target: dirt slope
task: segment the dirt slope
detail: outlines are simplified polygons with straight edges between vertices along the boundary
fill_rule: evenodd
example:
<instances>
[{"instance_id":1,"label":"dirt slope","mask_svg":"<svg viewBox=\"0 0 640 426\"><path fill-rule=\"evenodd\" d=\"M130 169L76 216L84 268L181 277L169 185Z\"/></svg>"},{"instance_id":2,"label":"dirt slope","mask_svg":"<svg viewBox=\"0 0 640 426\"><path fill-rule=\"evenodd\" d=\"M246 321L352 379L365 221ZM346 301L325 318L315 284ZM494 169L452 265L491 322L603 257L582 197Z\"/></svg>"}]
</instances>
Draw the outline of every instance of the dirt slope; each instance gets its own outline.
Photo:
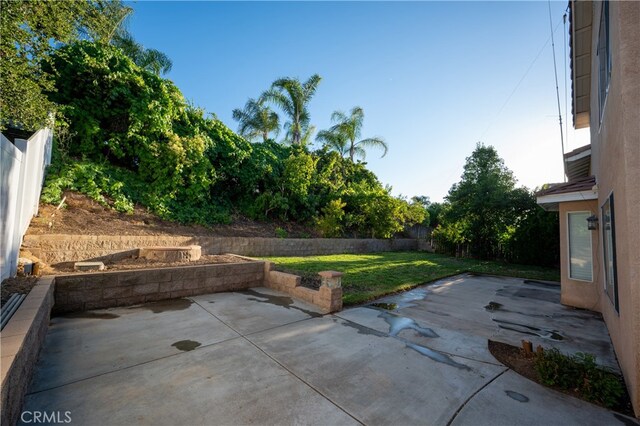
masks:
<instances>
[{"instance_id":1,"label":"dirt slope","mask_svg":"<svg viewBox=\"0 0 640 426\"><path fill-rule=\"evenodd\" d=\"M137 206L132 214L125 214L116 212L103 206L83 195L75 192L67 192L65 204L60 210L56 210L56 206L41 204L38 216L33 219L26 234L68 234L101 235L193 235L260 237L276 237L276 229L281 228L287 231L289 237L318 237L316 231L311 228L296 224L272 222L268 223L257 222L240 216L234 217L232 223L228 225L217 225L212 227L180 225L174 222L165 221L148 212L144 208Z\"/></svg>"}]
</instances>

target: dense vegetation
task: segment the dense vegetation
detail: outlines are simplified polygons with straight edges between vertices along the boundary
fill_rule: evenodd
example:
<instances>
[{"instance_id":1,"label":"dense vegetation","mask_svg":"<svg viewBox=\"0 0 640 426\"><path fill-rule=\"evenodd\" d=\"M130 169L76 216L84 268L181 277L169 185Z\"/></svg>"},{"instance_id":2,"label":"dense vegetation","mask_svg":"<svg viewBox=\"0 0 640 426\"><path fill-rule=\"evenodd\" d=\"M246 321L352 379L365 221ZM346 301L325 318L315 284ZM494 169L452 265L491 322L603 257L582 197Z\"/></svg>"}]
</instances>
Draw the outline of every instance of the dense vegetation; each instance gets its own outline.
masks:
<instances>
[{"instance_id":1,"label":"dense vegetation","mask_svg":"<svg viewBox=\"0 0 640 426\"><path fill-rule=\"evenodd\" d=\"M534 194L526 188L517 188L515 178L493 147L478 144L471 156L467 158L461 181L453 185L443 204L426 205L430 215L431 225L435 227L433 234L439 251L450 254L467 255L481 259L502 259L517 263L557 266L559 255L559 239L558 214L551 212L546 212L537 205Z\"/></svg>"},{"instance_id":2,"label":"dense vegetation","mask_svg":"<svg viewBox=\"0 0 640 426\"><path fill-rule=\"evenodd\" d=\"M59 106L59 112L68 122L68 138L59 137L53 166L49 173L43 194L44 201L57 202L65 189L76 189L122 212L131 211L135 202L144 205L161 217L186 223L212 224L227 221L234 210L255 219L266 220L275 218L313 224L326 236L353 235L379 237L390 237L407 225L424 221L424 209L421 205L392 197L390 193L362 163L355 163L325 149L311 153L303 144L282 145L268 139L262 143L251 143L227 128L222 122L187 103L178 89L169 81L137 65L115 45L80 40L57 49L44 69L55 76L54 89L48 92L50 100Z\"/></svg>"},{"instance_id":3,"label":"dense vegetation","mask_svg":"<svg viewBox=\"0 0 640 426\"><path fill-rule=\"evenodd\" d=\"M559 270L535 266L528 266L492 261L483 261L466 258L456 258L444 255L420 252L386 252L388 253L353 254L301 257L285 257L271 258L279 267L305 275L309 273L313 274L325 270L336 270L346 273L343 277L343 301L347 304L361 303L388 294L409 289L418 285L445 277L467 272L482 273L542 280L559 280Z\"/></svg>"},{"instance_id":4,"label":"dense vegetation","mask_svg":"<svg viewBox=\"0 0 640 426\"><path fill-rule=\"evenodd\" d=\"M0 130L8 125L33 130L51 124L51 113L56 113L57 105L48 98L47 92L54 89L54 75L44 69L52 55L60 46L79 40L91 40L101 43L117 45L138 64L158 74L171 68L171 61L160 51L146 48L135 41L122 25L133 10L118 0L74 0L58 1L36 0L0 0L0 80L2 89L0 93Z\"/></svg>"}]
</instances>

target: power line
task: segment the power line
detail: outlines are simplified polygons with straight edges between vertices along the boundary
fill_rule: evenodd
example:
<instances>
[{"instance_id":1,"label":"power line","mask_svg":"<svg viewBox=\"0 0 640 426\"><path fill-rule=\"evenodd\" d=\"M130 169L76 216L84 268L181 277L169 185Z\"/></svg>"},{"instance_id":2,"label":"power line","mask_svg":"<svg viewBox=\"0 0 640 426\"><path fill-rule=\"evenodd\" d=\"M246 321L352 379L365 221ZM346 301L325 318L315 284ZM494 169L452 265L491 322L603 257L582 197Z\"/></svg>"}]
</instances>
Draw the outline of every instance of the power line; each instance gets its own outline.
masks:
<instances>
[{"instance_id":1,"label":"power line","mask_svg":"<svg viewBox=\"0 0 640 426\"><path fill-rule=\"evenodd\" d=\"M551 37L553 57L555 79L557 100L558 111L560 131L562 158L565 180L566 182L566 164L564 161L564 141L561 108L558 84L557 68L555 50L555 46L553 36L554 31L553 26L552 19L551 6L551 2L552 1L548 0L548 6Z\"/></svg>"},{"instance_id":2,"label":"power line","mask_svg":"<svg viewBox=\"0 0 640 426\"><path fill-rule=\"evenodd\" d=\"M552 37L549 37L538 52L533 60L528 67L525 72L509 95L492 120L482 134L478 140L482 141L483 138L493 125L513 96L537 61L547 46ZM556 31L560 24L559 22L554 31ZM555 61L555 54L554 59Z\"/></svg>"},{"instance_id":3,"label":"power line","mask_svg":"<svg viewBox=\"0 0 640 426\"><path fill-rule=\"evenodd\" d=\"M563 15L564 30L563 34L564 60L564 81L565 103L565 131L566 143L568 147L570 145L569 141L568 116L568 93L567 86L568 88L567 59L567 42L566 38L567 34L567 12L566 9Z\"/></svg>"}]
</instances>

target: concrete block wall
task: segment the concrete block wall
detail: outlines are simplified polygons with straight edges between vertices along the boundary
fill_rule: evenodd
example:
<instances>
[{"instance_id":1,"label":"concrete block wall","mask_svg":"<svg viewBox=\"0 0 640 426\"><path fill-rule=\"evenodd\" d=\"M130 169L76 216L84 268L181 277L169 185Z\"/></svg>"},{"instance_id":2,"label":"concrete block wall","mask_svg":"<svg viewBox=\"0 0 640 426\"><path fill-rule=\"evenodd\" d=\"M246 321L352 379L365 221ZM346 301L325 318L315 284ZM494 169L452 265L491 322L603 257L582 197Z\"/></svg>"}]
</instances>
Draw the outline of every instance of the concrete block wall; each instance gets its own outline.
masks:
<instances>
[{"instance_id":1,"label":"concrete block wall","mask_svg":"<svg viewBox=\"0 0 640 426\"><path fill-rule=\"evenodd\" d=\"M365 253L395 251L412 251L427 248L419 245L421 240L409 239L294 239L237 237L183 236L102 236L80 235L26 235L22 246L47 264L86 260L110 260L116 257L124 257L135 255L138 248L154 246L178 246L197 245L201 246L203 255L211 255L227 253L256 257L279 256L301 256L350 253Z\"/></svg>"},{"instance_id":2,"label":"concrete block wall","mask_svg":"<svg viewBox=\"0 0 640 426\"><path fill-rule=\"evenodd\" d=\"M148 269L67 275L56 277L55 299L54 312L61 313L132 305L142 303L218 292L239 290L262 286L264 279L264 262L260 261L249 262L186 266L172 268Z\"/></svg>"},{"instance_id":3,"label":"concrete block wall","mask_svg":"<svg viewBox=\"0 0 640 426\"><path fill-rule=\"evenodd\" d=\"M17 423L25 395L28 389L40 351L46 335L50 319L51 310L54 303L54 277L41 278L12 317L1 333L1 342L2 352L1 357L0 424L5 425L12 425Z\"/></svg>"},{"instance_id":4,"label":"concrete block wall","mask_svg":"<svg viewBox=\"0 0 640 426\"><path fill-rule=\"evenodd\" d=\"M264 286L276 290L283 292L319 307L324 314L341 311L342 307L342 290L339 277L332 279L337 280L337 287L333 288L323 284L318 290L307 288L301 286L301 277L295 275L273 270L274 265L270 262L265 262L265 275Z\"/></svg>"}]
</instances>

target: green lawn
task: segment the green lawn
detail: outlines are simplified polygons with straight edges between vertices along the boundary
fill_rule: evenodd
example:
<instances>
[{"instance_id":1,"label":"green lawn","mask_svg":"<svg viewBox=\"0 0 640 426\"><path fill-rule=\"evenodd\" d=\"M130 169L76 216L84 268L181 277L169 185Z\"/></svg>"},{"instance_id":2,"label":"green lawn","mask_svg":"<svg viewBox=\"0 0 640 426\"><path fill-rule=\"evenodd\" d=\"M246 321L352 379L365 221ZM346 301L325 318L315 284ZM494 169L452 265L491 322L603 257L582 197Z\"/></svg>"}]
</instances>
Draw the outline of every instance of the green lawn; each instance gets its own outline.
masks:
<instances>
[{"instance_id":1,"label":"green lawn","mask_svg":"<svg viewBox=\"0 0 640 426\"><path fill-rule=\"evenodd\" d=\"M471 272L542 280L559 281L559 270L550 268L510 264L499 262L468 259L460 259L443 255L421 252L387 252L367 254L348 254L304 257L276 257L268 259L287 270L316 273L325 270L334 270L343 272L344 304L358 304L391 293L411 288L421 284L464 272Z\"/></svg>"}]
</instances>

